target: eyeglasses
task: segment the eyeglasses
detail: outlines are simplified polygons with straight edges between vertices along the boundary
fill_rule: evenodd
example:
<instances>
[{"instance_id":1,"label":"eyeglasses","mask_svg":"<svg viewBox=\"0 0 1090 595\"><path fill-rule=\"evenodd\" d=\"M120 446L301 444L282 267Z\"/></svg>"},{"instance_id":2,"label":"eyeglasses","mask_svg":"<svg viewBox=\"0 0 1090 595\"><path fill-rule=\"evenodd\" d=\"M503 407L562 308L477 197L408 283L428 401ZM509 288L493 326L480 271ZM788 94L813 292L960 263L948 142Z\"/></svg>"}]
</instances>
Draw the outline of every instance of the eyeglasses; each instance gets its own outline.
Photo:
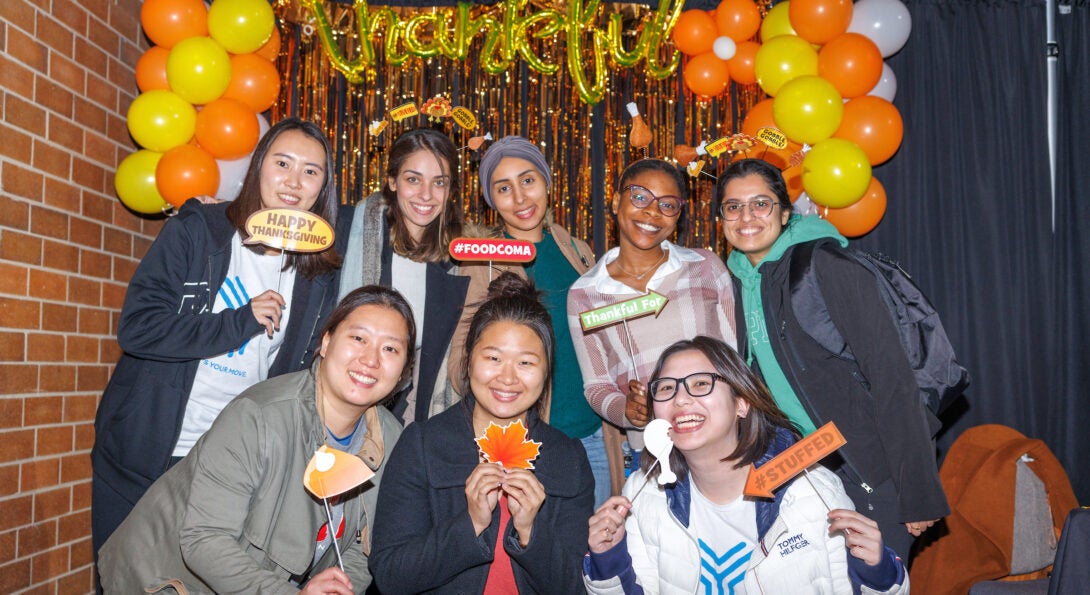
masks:
<instances>
[{"instance_id":1,"label":"eyeglasses","mask_svg":"<svg viewBox=\"0 0 1090 595\"><path fill-rule=\"evenodd\" d=\"M763 196L760 196L748 202L744 202L737 200L729 200L723 203L719 209L720 216L725 220L732 221L740 219L747 205L753 217L758 218L764 218L769 216L773 210L775 206L779 206L778 202L771 198Z\"/></svg>"},{"instance_id":2,"label":"eyeglasses","mask_svg":"<svg viewBox=\"0 0 1090 595\"><path fill-rule=\"evenodd\" d=\"M717 380L727 381L720 374L705 372L697 372L682 378L661 377L651 382L649 386L649 391L654 401L659 402L668 402L678 394L679 385L683 385L688 394L693 397L702 397L711 393L714 389Z\"/></svg>"},{"instance_id":3,"label":"eyeglasses","mask_svg":"<svg viewBox=\"0 0 1090 595\"><path fill-rule=\"evenodd\" d=\"M665 196L656 196L648 189L638 185L633 184L625 187L621 191L628 193L628 198L633 205L639 209L645 209L652 203L657 201L659 212L663 215L670 218L677 217L685 206L680 197L671 195Z\"/></svg>"}]
</instances>

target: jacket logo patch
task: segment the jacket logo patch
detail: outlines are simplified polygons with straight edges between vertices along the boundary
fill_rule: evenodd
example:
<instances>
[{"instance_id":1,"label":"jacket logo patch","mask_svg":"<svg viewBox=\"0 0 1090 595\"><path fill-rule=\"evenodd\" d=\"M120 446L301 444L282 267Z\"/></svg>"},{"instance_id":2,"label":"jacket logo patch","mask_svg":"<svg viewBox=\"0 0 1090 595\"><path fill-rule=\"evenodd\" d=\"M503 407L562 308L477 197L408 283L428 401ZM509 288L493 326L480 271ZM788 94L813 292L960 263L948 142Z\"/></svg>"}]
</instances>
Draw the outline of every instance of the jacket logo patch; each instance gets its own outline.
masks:
<instances>
[{"instance_id":1,"label":"jacket logo patch","mask_svg":"<svg viewBox=\"0 0 1090 595\"><path fill-rule=\"evenodd\" d=\"M786 556L794 552L810 546L809 542L801 532L795 535L778 542L775 544L781 558Z\"/></svg>"},{"instance_id":2,"label":"jacket logo patch","mask_svg":"<svg viewBox=\"0 0 1090 595\"><path fill-rule=\"evenodd\" d=\"M178 315L188 311L193 314L203 314L210 310L209 299L209 290L207 281L199 282L187 282L183 283L183 295L178 310Z\"/></svg>"}]
</instances>

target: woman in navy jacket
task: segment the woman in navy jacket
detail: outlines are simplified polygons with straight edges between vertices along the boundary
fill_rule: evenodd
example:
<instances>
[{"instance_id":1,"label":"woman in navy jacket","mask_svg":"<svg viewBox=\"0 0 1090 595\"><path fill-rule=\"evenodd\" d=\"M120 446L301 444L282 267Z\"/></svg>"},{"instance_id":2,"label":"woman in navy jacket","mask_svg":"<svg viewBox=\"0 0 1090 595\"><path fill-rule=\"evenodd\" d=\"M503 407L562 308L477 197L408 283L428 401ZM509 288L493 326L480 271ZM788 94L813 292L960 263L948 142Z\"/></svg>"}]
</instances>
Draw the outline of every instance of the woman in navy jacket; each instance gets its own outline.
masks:
<instances>
[{"instance_id":1,"label":"woman in navy jacket","mask_svg":"<svg viewBox=\"0 0 1090 595\"><path fill-rule=\"evenodd\" d=\"M234 203L207 205L191 199L166 224L136 270L129 286L118 326L118 341L123 353L100 402L95 421L96 438L92 453L92 543L96 552L153 482L170 467L197 372L203 361L233 352L260 335L283 333L283 339L266 373L270 377L307 368L325 319L337 301L336 275L341 250L287 255L282 262L295 273L289 304L275 288L236 301L237 307L213 311L228 272L237 235L247 237L244 226L247 216L264 207L305 208L337 227L339 203L330 178L332 163L328 142L318 126L291 117L274 125L258 143L238 198ZM287 316L286 328L279 328L281 316ZM337 229L339 237L347 237L347 230Z\"/></svg>"}]
</instances>

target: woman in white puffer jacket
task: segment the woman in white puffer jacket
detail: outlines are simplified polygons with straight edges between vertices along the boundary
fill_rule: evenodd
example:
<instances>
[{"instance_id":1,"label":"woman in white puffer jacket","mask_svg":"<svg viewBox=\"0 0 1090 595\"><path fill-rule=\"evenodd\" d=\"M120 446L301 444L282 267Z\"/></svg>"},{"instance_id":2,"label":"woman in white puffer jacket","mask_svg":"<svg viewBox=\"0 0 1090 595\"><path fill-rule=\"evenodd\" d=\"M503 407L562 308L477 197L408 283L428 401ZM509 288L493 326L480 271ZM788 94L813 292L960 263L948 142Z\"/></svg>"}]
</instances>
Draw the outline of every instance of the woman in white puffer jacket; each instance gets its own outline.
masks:
<instances>
[{"instance_id":1,"label":"woman in white puffer jacket","mask_svg":"<svg viewBox=\"0 0 1090 595\"><path fill-rule=\"evenodd\" d=\"M797 433L763 386L732 349L717 339L699 337L674 344L662 354L648 388L655 417L668 420L675 448L669 461L679 480L661 488L655 480L660 470L650 455L643 458L641 471L630 476L623 495L609 499L589 521L589 555L584 562L584 580L588 593L693 593L772 594L909 593L908 578L901 560L884 544L876 523L854 510L837 476L817 464L774 492L774 499L752 498L742 494L752 464L759 468L796 441Z\"/></svg>"}]
</instances>

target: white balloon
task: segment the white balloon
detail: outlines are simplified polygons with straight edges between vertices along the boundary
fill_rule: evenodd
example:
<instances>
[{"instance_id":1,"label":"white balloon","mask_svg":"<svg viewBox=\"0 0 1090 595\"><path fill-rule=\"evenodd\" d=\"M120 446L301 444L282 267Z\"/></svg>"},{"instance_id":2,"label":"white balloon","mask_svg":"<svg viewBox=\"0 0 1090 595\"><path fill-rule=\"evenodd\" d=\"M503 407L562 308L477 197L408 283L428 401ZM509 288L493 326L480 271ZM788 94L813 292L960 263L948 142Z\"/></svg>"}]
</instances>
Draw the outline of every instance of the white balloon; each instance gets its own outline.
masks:
<instances>
[{"instance_id":1,"label":"white balloon","mask_svg":"<svg viewBox=\"0 0 1090 595\"><path fill-rule=\"evenodd\" d=\"M851 21L847 31L861 34L871 39L878 47L883 57L888 57L899 51L907 42L911 29L911 16L905 5L900 0L860 0L854 5Z\"/></svg>"},{"instance_id":2,"label":"white balloon","mask_svg":"<svg viewBox=\"0 0 1090 595\"><path fill-rule=\"evenodd\" d=\"M733 58L736 52L736 44L730 37L724 36L719 36L713 43L713 51L717 57L723 60L729 60Z\"/></svg>"},{"instance_id":3,"label":"white balloon","mask_svg":"<svg viewBox=\"0 0 1090 595\"><path fill-rule=\"evenodd\" d=\"M892 103L897 91L897 80L894 72L888 64L884 64L880 80L868 94L869 95L880 97Z\"/></svg>"},{"instance_id":4,"label":"white balloon","mask_svg":"<svg viewBox=\"0 0 1090 595\"><path fill-rule=\"evenodd\" d=\"M238 197L253 155L252 151L251 154L241 158L232 160L216 160L220 175L220 181L214 198L223 201L233 201ZM260 114L255 114L259 124L259 140L269 130L270 126L266 118Z\"/></svg>"},{"instance_id":5,"label":"white balloon","mask_svg":"<svg viewBox=\"0 0 1090 595\"><path fill-rule=\"evenodd\" d=\"M805 192L802 192L796 200L792 204L792 211L796 214L803 216L807 216L818 215L819 211L819 207L814 203L811 200Z\"/></svg>"}]
</instances>

